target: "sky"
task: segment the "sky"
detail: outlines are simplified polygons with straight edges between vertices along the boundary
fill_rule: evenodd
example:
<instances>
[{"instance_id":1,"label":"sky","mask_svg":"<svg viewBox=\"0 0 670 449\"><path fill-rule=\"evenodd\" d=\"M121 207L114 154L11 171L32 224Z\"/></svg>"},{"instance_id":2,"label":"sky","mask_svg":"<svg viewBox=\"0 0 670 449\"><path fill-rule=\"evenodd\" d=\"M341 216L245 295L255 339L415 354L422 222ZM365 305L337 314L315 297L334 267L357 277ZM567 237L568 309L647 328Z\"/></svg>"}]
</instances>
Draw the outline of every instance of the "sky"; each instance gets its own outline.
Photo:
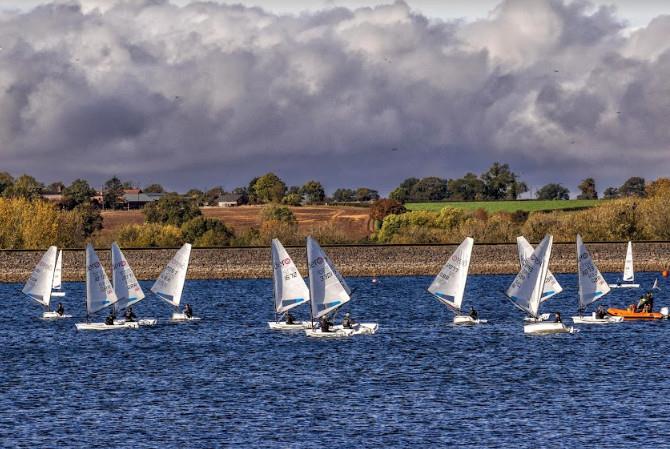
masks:
<instances>
[{"instance_id":1,"label":"sky","mask_svg":"<svg viewBox=\"0 0 670 449\"><path fill-rule=\"evenodd\" d=\"M439 176L447 179L484 171L495 161L507 162L532 187L560 181L574 193L581 178L594 177L600 191L635 175L651 179L670 174L670 107L670 4L653 0L596 2L551 0L453 1L417 0L408 2L273 0L195 3L184 0L71 0L61 2L0 0L0 171L31 174L45 183L85 178L98 185L113 175L144 185L157 182L172 190L246 185L251 178L272 170L293 186L316 178L328 188L368 186L387 193L407 177Z\"/></svg>"}]
</instances>

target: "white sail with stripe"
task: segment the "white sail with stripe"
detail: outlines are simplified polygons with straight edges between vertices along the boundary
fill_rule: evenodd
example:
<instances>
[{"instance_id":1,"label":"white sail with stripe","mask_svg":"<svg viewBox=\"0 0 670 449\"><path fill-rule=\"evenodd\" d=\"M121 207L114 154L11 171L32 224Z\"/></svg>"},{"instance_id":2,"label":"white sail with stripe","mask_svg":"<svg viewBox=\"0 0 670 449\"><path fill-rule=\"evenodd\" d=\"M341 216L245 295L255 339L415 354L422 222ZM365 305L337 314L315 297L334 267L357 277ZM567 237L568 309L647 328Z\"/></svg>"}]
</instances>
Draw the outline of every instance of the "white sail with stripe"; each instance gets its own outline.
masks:
<instances>
[{"instance_id":1,"label":"white sail with stripe","mask_svg":"<svg viewBox=\"0 0 670 449\"><path fill-rule=\"evenodd\" d=\"M525 311L534 318L538 318L538 312L549 263L551 253L553 238L551 235L547 235L524 262L521 269L508 289L506 294L513 302L518 307Z\"/></svg>"},{"instance_id":2,"label":"white sail with stripe","mask_svg":"<svg viewBox=\"0 0 670 449\"><path fill-rule=\"evenodd\" d=\"M119 310L129 307L145 298L145 295L142 290L137 279L134 274L125 257L115 241L113 242L111 251L112 255L112 278L114 290L118 300L116 306Z\"/></svg>"},{"instance_id":3,"label":"white sail with stripe","mask_svg":"<svg viewBox=\"0 0 670 449\"><path fill-rule=\"evenodd\" d=\"M429 287L428 291L444 304L451 308L459 314L461 310L461 306L465 289L471 256L474 240L468 236L451 255Z\"/></svg>"},{"instance_id":4,"label":"white sail with stripe","mask_svg":"<svg viewBox=\"0 0 670 449\"><path fill-rule=\"evenodd\" d=\"M549 269L547 269L547 273L542 293L541 302L543 302L555 295L563 291L563 289ZM519 236L517 239L517 245L520 267L522 267L525 260L532 254L534 249L524 236Z\"/></svg>"},{"instance_id":5,"label":"white sail with stripe","mask_svg":"<svg viewBox=\"0 0 670 449\"><path fill-rule=\"evenodd\" d=\"M295 264L279 240L274 238L271 246L274 283L275 309L277 313L283 313L310 300L310 292L304 280L298 271Z\"/></svg>"},{"instance_id":6,"label":"white sail with stripe","mask_svg":"<svg viewBox=\"0 0 670 449\"><path fill-rule=\"evenodd\" d=\"M610 288L595 264L590 253L584 244L580 235L577 235L578 274L579 278L579 310L584 310L590 304L598 300L611 291Z\"/></svg>"},{"instance_id":7,"label":"white sail with stripe","mask_svg":"<svg viewBox=\"0 0 670 449\"><path fill-rule=\"evenodd\" d=\"M30 277L22 290L22 292L48 309L50 303L54 272L56 267L57 249L55 246L51 246L45 253L35 267Z\"/></svg>"},{"instance_id":8,"label":"white sail with stripe","mask_svg":"<svg viewBox=\"0 0 670 449\"><path fill-rule=\"evenodd\" d=\"M624 282L633 282L634 280L633 254L632 249L632 243L633 242L629 241L627 246L627 250L623 274L623 278L622 278Z\"/></svg>"},{"instance_id":9,"label":"white sail with stripe","mask_svg":"<svg viewBox=\"0 0 670 449\"><path fill-rule=\"evenodd\" d=\"M337 271L331 261L315 240L310 235L307 239L307 250L311 303L313 318L319 318L334 310L351 300L351 291L342 277Z\"/></svg>"},{"instance_id":10,"label":"white sail with stripe","mask_svg":"<svg viewBox=\"0 0 670 449\"><path fill-rule=\"evenodd\" d=\"M99 311L116 303L118 299L106 273L95 251L90 243L86 246L86 277L87 299L87 314L90 315Z\"/></svg>"},{"instance_id":11,"label":"white sail with stripe","mask_svg":"<svg viewBox=\"0 0 670 449\"><path fill-rule=\"evenodd\" d=\"M57 290L62 289L62 250L58 250L58 255L56 261L53 279L52 285L52 289Z\"/></svg>"},{"instance_id":12,"label":"white sail with stripe","mask_svg":"<svg viewBox=\"0 0 670 449\"><path fill-rule=\"evenodd\" d=\"M187 242L179 250L167 265L151 288L152 292L177 309L180 303L189 262L191 249L191 245Z\"/></svg>"}]
</instances>

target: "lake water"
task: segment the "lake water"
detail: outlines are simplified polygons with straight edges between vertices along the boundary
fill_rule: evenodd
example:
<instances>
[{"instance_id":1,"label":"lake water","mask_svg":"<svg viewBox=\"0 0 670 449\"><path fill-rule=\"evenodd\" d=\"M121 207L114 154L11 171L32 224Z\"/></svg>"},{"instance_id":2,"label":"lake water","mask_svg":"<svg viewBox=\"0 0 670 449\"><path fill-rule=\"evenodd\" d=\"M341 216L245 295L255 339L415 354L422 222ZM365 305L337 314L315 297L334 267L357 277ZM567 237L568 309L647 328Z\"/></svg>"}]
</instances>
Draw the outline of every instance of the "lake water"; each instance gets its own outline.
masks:
<instances>
[{"instance_id":1,"label":"lake water","mask_svg":"<svg viewBox=\"0 0 670 449\"><path fill-rule=\"evenodd\" d=\"M5 447L167 448L258 447L279 448L362 447L656 448L669 447L670 416L668 351L670 344L670 322L630 323L599 327L582 326L577 335L523 336L521 314L502 295L513 276L470 276L466 293L466 306L473 300L488 325L470 328L452 327L450 313L425 292L430 277L387 277L372 285L370 278L349 278L350 285L358 289L350 308L355 319L380 323L377 335L330 341L310 340L300 333L271 332L265 322L272 317L271 280L187 281L183 302L190 302L202 322L105 332L77 332L73 324L83 318L84 283L66 283L67 297L62 301L76 319L46 322L39 319L40 307L21 296L19 284L0 284L0 298L5 312L0 317L1 372L0 377L0 444ZM566 319L574 313L576 301L576 276L557 275L566 290L543 306L545 312L559 310ZM154 296L134 307L139 316L168 317L170 309ZM640 290L619 289L606 297L605 304L624 306L634 301ZM662 289L656 296L656 307L670 304L668 281L659 278ZM640 272L636 280L649 287L657 274ZM297 314L306 318L309 312L301 307ZM142 282L146 292L152 283Z\"/></svg>"}]
</instances>

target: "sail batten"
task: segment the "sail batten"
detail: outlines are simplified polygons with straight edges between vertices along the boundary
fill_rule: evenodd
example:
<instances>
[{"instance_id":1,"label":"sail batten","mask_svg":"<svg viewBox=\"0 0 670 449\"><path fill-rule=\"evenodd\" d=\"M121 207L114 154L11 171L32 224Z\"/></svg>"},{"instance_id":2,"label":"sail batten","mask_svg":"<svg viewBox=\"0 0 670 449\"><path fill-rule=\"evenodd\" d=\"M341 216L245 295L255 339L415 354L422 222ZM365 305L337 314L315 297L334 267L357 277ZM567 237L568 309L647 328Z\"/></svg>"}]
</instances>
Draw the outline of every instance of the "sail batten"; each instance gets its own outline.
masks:
<instances>
[{"instance_id":1,"label":"sail batten","mask_svg":"<svg viewBox=\"0 0 670 449\"><path fill-rule=\"evenodd\" d=\"M524 260L521 269L508 289L506 295L520 308L533 317L537 317L547 274L553 239L552 235L547 235L535 249L531 255Z\"/></svg>"},{"instance_id":2,"label":"sail batten","mask_svg":"<svg viewBox=\"0 0 670 449\"><path fill-rule=\"evenodd\" d=\"M37 264L23 288L22 292L45 307L49 307L57 256L57 247L51 246L45 253Z\"/></svg>"},{"instance_id":3,"label":"sail batten","mask_svg":"<svg viewBox=\"0 0 670 449\"><path fill-rule=\"evenodd\" d=\"M189 262L191 249L191 245L186 242L169 262L151 288L151 291L162 299L166 301L174 307L178 308L180 303Z\"/></svg>"},{"instance_id":4,"label":"sail batten","mask_svg":"<svg viewBox=\"0 0 670 449\"><path fill-rule=\"evenodd\" d=\"M114 290L118 300L116 307L120 309L126 308L135 304L146 297L140 286L138 281L121 250L115 242L112 243L112 274Z\"/></svg>"},{"instance_id":5,"label":"sail batten","mask_svg":"<svg viewBox=\"0 0 670 449\"><path fill-rule=\"evenodd\" d=\"M315 240L310 235L307 239L307 250L309 273L310 292L312 312L314 318L319 318L350 301L350 297L351 291L342 277L337 271L331 261Z\"/></svg>"},{"instance_id":6,"label":"sail batten","mask_svg":"<svg viewBox=\"0 0 670 449\"><path fill-rule=\"evenodd\" d=\"M578 274L579 280L579 309L584 310L590 304L598 300L611 291L610 287L596 266L589 251L584 244L580 235L577 235Z\"/></svg>"},{"instance_id":7,"label":"sail batten","mask_svg":"<svg viewBox=\"0 0 670 449\"><path fill-rule=\"evenodd\" d=\"M284 247L278 239L273 239L271 248L272 252L275 304L275 309L277 313L283 313L310 300L310 292L304 280L297 269L295 264Z\"/></svg>"},{"instance_id":8,"label":"sail batten","mask_svg":"<svg viewBox=\"0 0 670 449\"><path fill-rule=\"evenodd\" d=\"M86 277L87 299L87 314L90 315L114 304L118 301L117 297L106 273L95 251L90 243L86 246Z\"/></svg>"},{"instance_id":9,"label":"sail batten","mask_svg":"<svg viewBox=\"0 0 670 449\"><path fill-rule=\"evenodd\" d=\"M451 255L429 287L428 291L444 304L453 309L456 313L460 313L465 289L474 240L468 236Z\"/></svg>"}]
</instances>

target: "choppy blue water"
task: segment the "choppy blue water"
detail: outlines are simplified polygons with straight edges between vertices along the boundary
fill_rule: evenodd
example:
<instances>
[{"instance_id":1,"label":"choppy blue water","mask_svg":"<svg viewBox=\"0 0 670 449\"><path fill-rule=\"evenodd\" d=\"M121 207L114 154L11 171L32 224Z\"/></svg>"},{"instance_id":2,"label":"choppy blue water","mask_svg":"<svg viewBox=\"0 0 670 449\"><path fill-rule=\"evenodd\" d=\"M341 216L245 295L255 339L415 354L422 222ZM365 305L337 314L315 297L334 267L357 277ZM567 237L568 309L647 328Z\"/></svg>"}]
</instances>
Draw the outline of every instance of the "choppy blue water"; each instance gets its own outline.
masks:
<instances>
[{"instance_id":1,"label":"choppy blue water","mask_svg":"<svg viewBox=\"0 0 670 449\"><path fill-rule=\"evenodd\" d=\"M109 332L77 332L73 324L83 317L84 284L66 283L65 307L76 319L46 322L39 319L40 307L19 295L19 284L0 284L0 300L5 312L0 315L1 372L0 377L0 443L6 447L176 447L312 448L317 447L431 447L588 448L669 447L670 416L668 351L670 344L670 322L630 323L599 327L583 327L577 335L523 336L521 314L502 296L513 276L470 276L465 303L473 301L489 325L471 328L452 327L450 313L425 292L430 277L388 277L373 285L368 277L348 279L357 292L350 306L355 319L380 323L379 334L334 341L309 340L301 333L271 332L265 322L272 317L271 280L188 281L183 301L192 303L202 322ZM566 319L574 313L576 298L575 275L557 275L565 291L546 304L543 311L560 310ZM168 307L151 296L135 308L140 316L168 317ZM606 296L606 304L626 306L640 290L621 290ZM669 305L668 282L659 278L663 289L657 295L656 305ZM637 279L649 287L657 274L640 272Z\"/></svg>"}]
</instances>

